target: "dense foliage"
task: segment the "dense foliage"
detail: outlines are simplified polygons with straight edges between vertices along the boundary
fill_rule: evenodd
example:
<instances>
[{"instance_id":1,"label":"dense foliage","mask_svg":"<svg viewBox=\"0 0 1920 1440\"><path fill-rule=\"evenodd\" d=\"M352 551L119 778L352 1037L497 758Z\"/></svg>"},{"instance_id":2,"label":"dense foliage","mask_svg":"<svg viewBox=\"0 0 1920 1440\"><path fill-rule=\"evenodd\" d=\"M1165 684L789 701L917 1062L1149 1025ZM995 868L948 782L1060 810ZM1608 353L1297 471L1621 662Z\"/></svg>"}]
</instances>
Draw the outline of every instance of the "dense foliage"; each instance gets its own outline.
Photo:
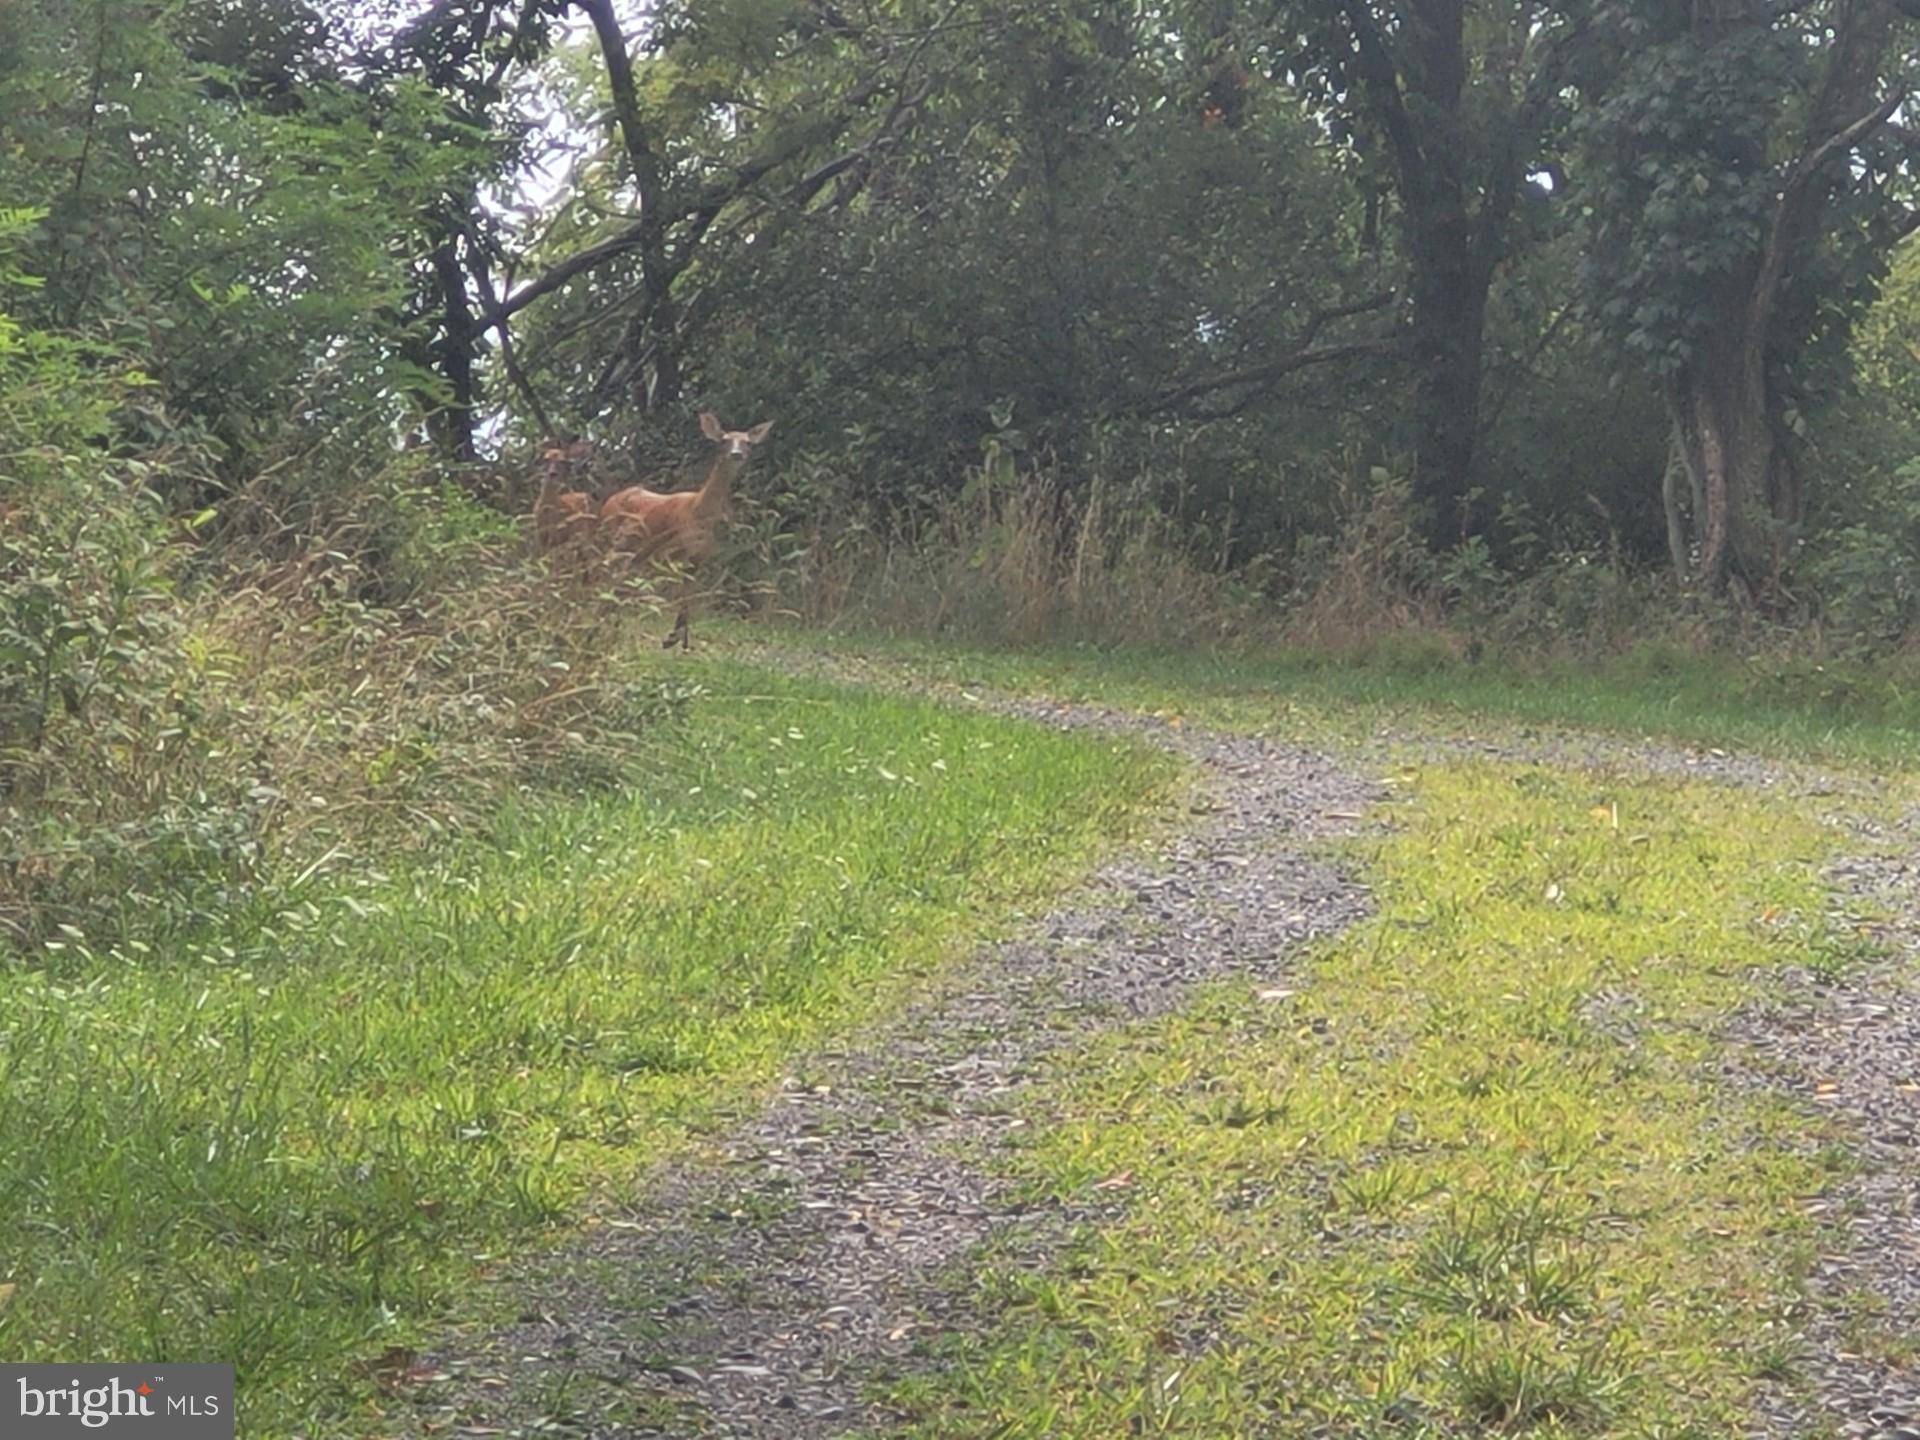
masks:
<instances>
[{"instance_id":1,"label":"dense foliage","mask_svg":"<svg viewBox=\"0 0 1920 1440\"><path fill-rule=\"evenodd\" d=\"M1020 0L771 5L755 0L470 0L421 6L209 0L133 13L102 0L43 0L8 8L0 64L0 199L9 205L14 328L139 369L142 392L80 448L169 455L145 486L169 509L258 539L371 522L393 446L420 443L455 465L582 431L648 468L683 457L696 405L780 418L785 519L803 527L913 518L960 490L988 442L1072 495L1104 480L1168 518L1209 564L1278 557L1331 530L1375 468L1413 479L1418 531L1442 550L1467 538L1509 570L1612 537L1632 563L1668 561L1712 591L1731 575L1776 607L1808 602L1802 553L1825 486L1869 483L1864 474L1817 474L1823 427L1861 394L1906 418L1900 363L1854 370L1851 332L1912 221L1901 101L1913 45L1905 15L1884 0L1838 0L1793 10L1576 1L1485 9L1446 0L1185 0L1133 7ZM1864 463L1899 496L1905 425ZM513 509L519 487L469 474L475 492ZM1709 474L1701 445L1733 451L1732 472ZM1719 516L1714 487L1760 496Z\"/></svg>"},{"instance_id":2,"label":"dense foliage","mask_svg":"<svg viewBox=\"0 0 1920 1440\"><path fill-rule=\"evenodd\" d=\"M645 705L604 675L606 610L590 594L545 600L520 541L533 457L554 435L592 439L597 490L683 465L701 408L775 425L771 458L751 472L728 576L807 614L868 613L900 626L1181 641L1284 630L1319 643L1406 621L1471 629L1451 646L1625 644L1657 617L1873 651L1905 643L1920 619L1920 362L1907 97L1915 28L1893 0L1679 7L1660 0L1544 0L1500 8L1448 0L1165 0L1125 7L1087 0L435 0L202 0L133 9L105 0L23 0L0 13L0 922L17 942L94 922L101 894L160 896L180 924L326 846L370 852L381 814L457 818L493 784L532 785L579 732ZM302 814L290 772L356 798L352 824ZM544 603L585 606L568 628L518 622ZM322 724L303 692L350 694Z\"/></svg>"}]
</instances>

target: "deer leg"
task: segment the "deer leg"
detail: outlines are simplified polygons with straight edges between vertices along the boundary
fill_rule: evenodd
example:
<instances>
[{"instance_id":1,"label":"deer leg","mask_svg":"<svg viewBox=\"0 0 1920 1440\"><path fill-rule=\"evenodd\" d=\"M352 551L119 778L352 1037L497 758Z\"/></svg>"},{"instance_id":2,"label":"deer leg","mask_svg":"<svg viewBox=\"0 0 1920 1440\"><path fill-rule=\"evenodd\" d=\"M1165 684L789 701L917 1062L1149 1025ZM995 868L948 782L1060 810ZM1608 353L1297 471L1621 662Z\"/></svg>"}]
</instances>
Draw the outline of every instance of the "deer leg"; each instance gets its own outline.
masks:
<instances>
[{"instance_id":1,"label":"deer leg","mask_svg":"<svg viewBox=\"0 0 1920 1440\"><path fill-rule=\"evenodd\" d=\"M662 643L667 650L679 644L682 651L692 651L693 639L687 628L693 621L693 600L695 596L693 573L690 568L683 568L674 581L674 597L680 601L680 610L674 614L674 627Z\"/></svg>"},{"instance_id":2,"label":"deer leg","mask_svg":"<svg viewBox=\"0 0 1920 1440\"><path fill-rule=\"evenodd\" d=\"M689 580L683 576L677 583L679 605L674 626L663 643L663 648L671 650L677 643L683 651L690 651L690 615L692 600Z\"/></svg>"}]
</instances>

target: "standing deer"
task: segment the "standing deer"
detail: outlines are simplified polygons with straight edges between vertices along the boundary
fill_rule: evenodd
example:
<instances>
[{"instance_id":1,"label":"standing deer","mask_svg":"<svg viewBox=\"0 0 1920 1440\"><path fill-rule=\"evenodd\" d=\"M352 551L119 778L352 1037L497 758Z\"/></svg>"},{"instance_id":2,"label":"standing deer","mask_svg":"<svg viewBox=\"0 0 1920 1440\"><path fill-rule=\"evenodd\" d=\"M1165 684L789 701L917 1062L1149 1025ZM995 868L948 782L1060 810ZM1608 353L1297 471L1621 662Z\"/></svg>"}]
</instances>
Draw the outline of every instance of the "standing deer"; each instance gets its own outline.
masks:
<instances>
[{"instance_id":1,"label":"standing deer","mask_svg":"<svg viewBox=\"0 0 1920 1440\"><path fill-rule=\"evenodd\" d=\"M699 489L665 494L637 486L615 492L601 505L599 513L604 540L610 551L627 554L641 564L660 563L675 568L680 601L675 623L662 648L690 648L689 626L693 595L691 573L709 559L714 551L717 526L728 515L733 485L757 446L767 437L772 421L764 422L746 431L726 431L711 411L700 415L701 432L720 449Z\"/></svg>"},{"instance_id":2,"label":"standing deer","mask_svg":"<svg viewBox=\"0 0 1920 1440\"><path fill-rule=\"evenodd\" d=\"M584 440L565 445L553 444L544 453L541 481L533 513L536 548L540 554L566 553L579 560L592 542L595 525L593 497L583 491L562 491L563 479L574 464L584 464L591 456L591 445Z\"/></svg>"}]
</instances>

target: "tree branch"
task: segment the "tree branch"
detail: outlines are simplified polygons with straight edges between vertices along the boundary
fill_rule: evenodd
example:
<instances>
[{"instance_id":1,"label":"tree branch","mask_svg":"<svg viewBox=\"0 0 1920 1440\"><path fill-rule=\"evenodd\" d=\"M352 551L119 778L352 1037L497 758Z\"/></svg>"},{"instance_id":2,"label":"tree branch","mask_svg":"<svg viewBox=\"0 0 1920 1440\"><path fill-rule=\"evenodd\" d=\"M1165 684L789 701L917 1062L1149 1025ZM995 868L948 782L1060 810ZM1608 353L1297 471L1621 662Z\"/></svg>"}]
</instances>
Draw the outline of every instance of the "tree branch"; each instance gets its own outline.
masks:
<instances>
[{"instance_id":1,"label":"tree branch","mask_svg":"<svg viewBox=\"0 0 1920 1440\"><path fill-rule=\"evenodd\" d=\"M575 4L588 15L596 34L613 101L616 125L639 192L641 225L646 225L656 204L661 183L659 161L641 115L630 55L610 0L575 0Z\"/></svg>"},{"instance_id":2,"label":"tree branch","mask_svg":"<svg viewBox=\"0 0 1920 1440\"><path fill-rule=\"evenodd\" d=\"M694 259L709 229L728 207L750 195L768 177L808 151L839 138L872 100L892 89L894 98L883 120L868 139L797 178L782 197L789 206L804 208L829 183L868 162L877 148L897 139L912 123L933 89L930 81L908 90L906 83L928 47L964 0L954 0L940 23L918 34L898 70L882 62L842 95L825 121L772 136L761 150L679 202L668 205L656 153L640 112L631 64L610 0L573 0L592 20L608 72L622 142L640 194L638 217L618 231L547 268L541 275L503 297L484 296L478 327L504 331L512 316L581 276L637 251L642 269L638 300L643 312L656 308Z\"/></svg>"},{"instance_id":3,"label":"tree branch","mask_svg":"<svg viewBox=\"0 0 1920 1440\"><path fill-rule=\"evenodd\" d=\"M1398 70L1387 42L1369 10L1367 0L1342 0L1342 8L1355 39L1359 60L1359 68L1366 92L1394 151L1404 186L1417 187L1426 159L1400 90Z\"/></svg>"},{"instance_id":4,"label":"tree branch","mask_svg":"<svg viewBox=\"0 0 1920 1440\"><path fill-rule=\"evenodd\" d=\"M554 433L550 418L517 359L508 323L502 321L497 326L500 354L504 370L514 388L518 391L538 425L542 436L550 438ZM490 248L482 243L478 228L469 212L461 222L468 244L468 266L482 304L488 312L498 311L498 300L490 269Z\"/></svg>"},{"instance_id":5,"label":"tree branch","mask_svg":"<svg viewBox=\"0 0 1920 1440\"><path fill-rule=\"evenodd\" d=\"M556 263L535 279L506 297L497 305L487 307L484 319L487 327L497 328L519 311L536 300L561 288L571 280L640 247L642 237L640 224L636 223Z\"/></svg>"},{"instance_id":6,"label":"tree branch","mask_svg":"<svg viewBox=\"0 0 1920 1440\"><path fill-rule=\"evenodd\" d=\"M1913 80L1909 75L1892 87L1888 96L1872 110L1850 123L1803 155L1795 164L1786 181L1785 193L1789 194L1810 184L1824 166L1833 159L1858 145L1890 119L1892 115L1912 94Z\"/></svg>"},{"instance_id":7,"label":"tree branch","mask_svg":"<svg viewBox=\"0 0 1920 1440\"><path fill-rule=\"evenodd\" d=\"M1323 345L1315 343L1326 326L1342 318L1383 309L1394 300L1394 292L1386 291L1352 303L1317 310L1309 317L1292 351L1277 359L1201 377L1148 396L1111 407L1103 414L1144 416L1187 408L1195 399L1227 389L1251 387L1256 391L1303 369L1348 359L1396 353L1405 347L1404 337L1393 336Z\"/></svg>"},{"instance_id":8,"label":"tree branch","mask_svg":"<svg viewBox=\"0 0 1920 1440\"><path fill-rule=\"evenodd\" d=\"M1298 353L1258 374L1250 382L1245 375L1236 378L1250 386L1239 399L1222 406L1207 409L1186 404L1186 413L1198 419L1224 419L1241 413L1260 401L1275 382L1306 368L1355 359L1396 355L1404 352L1405 342L1397 337L1310 348Z\"/></svg>"},{"instance_id":9,"label":"tree branch","mask_svg":"<svg viewBox=\"0 0 1920 1440\"><path fill-rule=\"evenodd\" d=\"M1781 285L1813 233L1817 222L1814 208L1819 202L1813 185L1828 163L1854 148L1884 124L1910 95L1914 78L1908 74L1890 87L1888 95L1871 109L1806 149L1791 167L1774 204L1749 302L1749 330L1756 335L1765 335L1771 326ZM1830 64L1841 63L1837 56Z\"/></svg>"}]
</instances>

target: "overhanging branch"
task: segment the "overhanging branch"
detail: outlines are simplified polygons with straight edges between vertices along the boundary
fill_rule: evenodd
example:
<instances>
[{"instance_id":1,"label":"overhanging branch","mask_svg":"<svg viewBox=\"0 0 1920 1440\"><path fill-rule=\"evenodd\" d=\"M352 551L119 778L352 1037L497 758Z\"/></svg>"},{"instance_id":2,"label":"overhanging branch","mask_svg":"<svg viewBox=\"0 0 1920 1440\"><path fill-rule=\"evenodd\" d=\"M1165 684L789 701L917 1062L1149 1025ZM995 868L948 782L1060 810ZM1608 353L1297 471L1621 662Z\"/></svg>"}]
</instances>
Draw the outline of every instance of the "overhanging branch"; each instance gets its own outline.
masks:
<instances>
[{"instance_id":1,"label":"overhanging branch","mask_svg":"<svg viewBox=\"0 0 1920 1440\"><path fill-rule=\"evenodd\" d=\"M526 306L562 287L575 278L639 248L642 240L641 226L635 224L553 265L536 279L505 297L495 306L489 306L484 316L485 328L497 328Z\"/></svg>"},{"instance_id":2,"label":"overhanging branch","mask_svg":"<svg viewBox=\"0 0 1920 1440\"><path fill-rule=\"evenodd\" d=\"M1290 352L1274 359L1201 377L1113 406L1102 413L1108 416L1130 415L1137 418L1177 411L1192 413L1195 400L1238 388L1247 392L1242 400L1249 404L1275 383L1302 370L1353 359L1397 354L1405 348L1405 337L1395 335L1324 344L1316 342L1327 326L1338 320L1383 309L1394 301L1394 292L1386 291L1346 304L1318 309L1308 319ZM1246 406L1238 403L1229 410L1200 412L1212 415L1235 413Z\"/></svg>"},{"instance_id":3,"label":"overhanging branch","mask_svg":"<svg viewBox=\"0 0 1920 1440\"><path fill-rule=\"evenodd\" d=\"M1830 161L1858 145L1886 123L1912 93L1913 78L1909 75L1890 88L1889 94L1870 111L1848 124L1806 153L1797 161L1787 179L1785 188L1788 195L1810 184Z\"/></svg>"},{"instance_id":4,"label":"overhanging branch","mask_svg":"<svg viewBox=\"0 0 1920 1440\"><path fill-rule=\"evenodd\" d=\"M1413 121L1406 108L1400 88L1399 74L1388 43L1368 7L1368 0L1343 0L1342 8L1355 39L1359 68L1368 100L1376 112L1392 147L1404 186L1410 190L1417 185L1426 162Z\"/></svg>"}]
</instances>

